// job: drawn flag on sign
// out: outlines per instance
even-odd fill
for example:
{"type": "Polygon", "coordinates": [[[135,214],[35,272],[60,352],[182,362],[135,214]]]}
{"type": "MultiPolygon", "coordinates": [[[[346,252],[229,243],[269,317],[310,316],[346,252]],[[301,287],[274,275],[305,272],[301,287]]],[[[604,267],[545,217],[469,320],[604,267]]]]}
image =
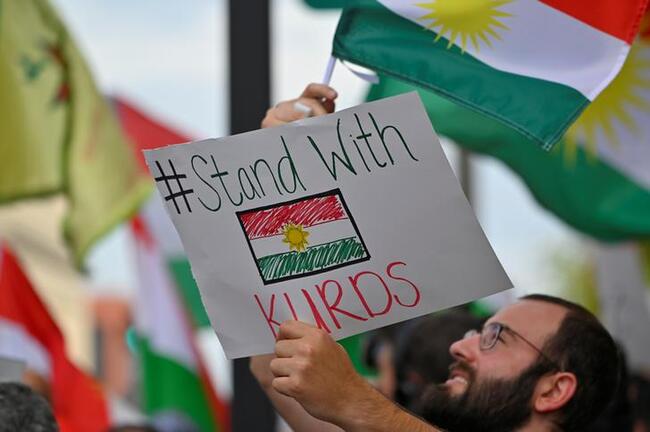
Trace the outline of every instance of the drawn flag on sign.
{"type": "Polygon", "coordinates": [[[264,285],[296,278],[303,277],[368,260],[370,256],[356,225],[338,188],[330,191],[285,202],[243,211],[236,213],[245,235],[264,285]]]}

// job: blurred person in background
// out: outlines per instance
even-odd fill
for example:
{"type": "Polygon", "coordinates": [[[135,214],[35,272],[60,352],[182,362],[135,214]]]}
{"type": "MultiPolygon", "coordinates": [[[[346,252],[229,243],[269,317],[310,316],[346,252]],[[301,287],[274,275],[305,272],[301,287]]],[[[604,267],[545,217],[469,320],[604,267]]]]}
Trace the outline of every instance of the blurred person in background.
{"type": "Polygon", "coordinates": [[[446,381],[453,358],[449,352],[449,348],[453,342],[462,338],[467,331],[481,327],[483,320],[475,316],[465,306],[417,318],[380,329],[371,333],[366,350],[365,358],[368,366],[377,370],[376,387],[386,396],[408,409],[417,400],[426,386],[433,383],[442,383],[446,381]]]}
{"type": "Polygon", "coordinates": [[[46,400],[26,385],[20,383],[10,382],[0,383],[0,432],[58,432],[59,428],[54,417],[50,406],[46,400]]]}
{"type": "Polygon", "coordinates": [[[629,394],[632,406],[632,415],[634,423],[634,432],[650,432],[650,377],[639,374],[633,374],[630,379],[629,394]]]}

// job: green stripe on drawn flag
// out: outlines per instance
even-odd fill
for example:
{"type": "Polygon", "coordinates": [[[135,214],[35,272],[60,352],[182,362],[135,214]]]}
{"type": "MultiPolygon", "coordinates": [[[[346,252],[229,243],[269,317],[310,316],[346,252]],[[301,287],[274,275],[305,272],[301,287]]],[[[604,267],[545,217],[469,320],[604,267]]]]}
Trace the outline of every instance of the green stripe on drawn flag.
{"type": "Polygon", "coordinates": [[[264,207],[238,212],[237,214],[262,280],[266,284],[314,274],[366,260],[370,257],[360,234],[339,190],[330,191],[264,207]]]}
{"type": "Polygon", "coordinates": [[[585,107],[604,89],[621,69],[648,0],[579,2],[511,0],[349,0],[339,22],[333,44],[333,56],[432,90],[473,110],[492,116],[549,150],[585,107]]]}
{"type": "Polygon", "coordinates": [[[265,280],[274,280],[289,275],[300,274],[317,270],[348,262],[348,261],[365,256],[365,249],[355,236],[348,238],[314,246],[308,246],[303,253],[297,252],[289,252],[262,257],[258,261],[259,267],[265,280]]]}

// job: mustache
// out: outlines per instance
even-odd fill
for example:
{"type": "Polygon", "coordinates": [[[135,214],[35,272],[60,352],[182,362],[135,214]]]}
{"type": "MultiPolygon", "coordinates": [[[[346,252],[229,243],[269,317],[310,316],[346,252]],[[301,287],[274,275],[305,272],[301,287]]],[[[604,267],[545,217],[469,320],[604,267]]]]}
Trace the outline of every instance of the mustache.
{"type": "Polygon", "coordinates": [[[475,370],[466,362],[462,360],[457,360],[448,367],[450,375],[452,372],[457,370],[466,373],[470,379],[470,381],[474,381],[475,375],[475,370]]]}

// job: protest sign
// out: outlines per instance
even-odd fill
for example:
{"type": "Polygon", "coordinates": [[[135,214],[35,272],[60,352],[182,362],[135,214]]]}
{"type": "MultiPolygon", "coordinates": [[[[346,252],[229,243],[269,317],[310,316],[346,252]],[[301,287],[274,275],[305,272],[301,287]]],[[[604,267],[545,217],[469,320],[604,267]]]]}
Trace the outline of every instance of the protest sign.
{"type": "Polygon", "coordinates": [[[187,253],[207,312],[229,358],[272,352],[279,325],[286,319],[298,319],[322,328],[337,339],[480,298],[512,287],[478,224],[443,153],[418,96],[412,93],[358,106],[325,116],[300,120],[287,125],[223,138],[167,147],[146,152],[146,160],[187,253]]]}

